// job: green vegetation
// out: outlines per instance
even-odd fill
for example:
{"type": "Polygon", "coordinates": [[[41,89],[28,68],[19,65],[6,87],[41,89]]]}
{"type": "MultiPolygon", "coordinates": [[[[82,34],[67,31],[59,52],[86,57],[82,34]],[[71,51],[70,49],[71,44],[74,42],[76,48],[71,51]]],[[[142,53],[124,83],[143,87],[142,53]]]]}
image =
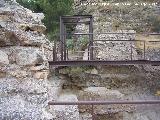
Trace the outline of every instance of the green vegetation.
{"type": "Polygon", "coordinates": [[[69,50],[73,50],[74,48],[74,43],[73,39],[67,39],[66,45],[67,43],[67,47],[69,50]]]}
{"type": "Polygon", "coordinates": [[[73,39],[75,38],[67,39],[67,42],[66,42],[68,50],[75,51],[84,51],[86,48],[89,42],[89,38],[85,36],[82,36],[78,39],[73,39]]]}
{"type": "MultiPolygon", "coordinates": [[[[130,6],[108,6],[110,7],[103,6],[89,7],[85,7],[81,9],[78,9],[77,15],[78,14],[93,14],[98,8],[98,10],[103,16],[99,18],[98,22],[111,22],[114,29],[133,29],[140,33],[143,32],[160,32],[160,16],[154,13],[154,9],[148,6],[142,7],[144,6],[136,6],[133,4],[130,6]]],[[[47,28],[47,34],[50,40],[58,40],[59,26],[59,16],[64,15],[73,15],[73,11],[74,5],[73,6],[74,0],[17,0],[17,2],[21,4],[23,6],[30,9],[35,12],[42,12],[45,14],[45,18],[43,21],[47,28]]],[[[88,42],[85,37],[81,40],[76,41],[76,44],[72,39],[74,38],[70,37],[67,41],[67,46],[69,49],[73,49],[73,45],[79,44],[83,47],[82,50],[87,43],[88,42]],[[80,41],[81,43],[78,42],[80,41]]],[[[158,0],[137,0],[133,1],[125,0],[105,0],[103,1],[114,2],[129,2],[134,3],[138,1],[139,2],[155,2],[158,0]]],[[[75,26],[69,26],[69,31],[73,31],[74,27],[75,26]]]]}
{"type": "Polygon", "coordinates": [[[59,33],[59,16],[64,15],[69,15],[73,14],[72,11],[72,5],[74,1],[75,0],[17,0],[17,2],[21,4],[23,6],[29,9],[30,9],[35,12],[41,12],[45,14],[45,19],[43,21],[47,28],[47,32],[50,40],[55,40],[53,39],[57,38],[57,33],[59,33]]]}

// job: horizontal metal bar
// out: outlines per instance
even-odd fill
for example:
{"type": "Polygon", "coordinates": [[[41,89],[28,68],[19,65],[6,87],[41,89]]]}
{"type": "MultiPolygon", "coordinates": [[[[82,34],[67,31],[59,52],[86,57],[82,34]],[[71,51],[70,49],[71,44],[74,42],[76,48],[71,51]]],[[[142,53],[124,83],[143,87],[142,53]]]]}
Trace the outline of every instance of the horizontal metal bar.
{"type": "Polygon", "coordinates": [[[103,105],[118,104],[160,104],[160,100],[140,100],[138,101],[81,101],[75,102],[65,101],[57,102],[59,101],[54,101],[48,102],[48,105],[103,105]]]}
{"type": "Polygon", "coordinates": [[[146,33],[149,35],[160,35],[160,33],[146,33]]]}
{"type": "Polygon", "coordinates": [[[134,64],[141,65],[149,64],[152,65],[160,65],[160,61],[156,61],[142,60],[123,60],[115,61],[117,60],[113,61],[97,60],[77,60],[73,61],[69,60],[70,61],[49,61],[49,65],[62,66],[76,66],[91,65],[136,65],[134,64]]]}
{"type": "Polygon", "coordinates": [[[74,15],[76,16],[61,16],[62,19],[78,19],[81,18],[79,19],[86,18],[92,18],[92,15],[76,15],[78,16],[74,15]]]}
{"type": "Polygon", "coordinates": [[[93,33],[67,33],[65,34],[60,34],[63,35],[93,35],[93,33]]]}
{"type": "MultiPolygon", "coordinates": [[[[126,33],[74,33],[72,34],[68,33],[66,34],[75,35],[79,35],[80,34],[85,35],[89,35],[93,34],[93,35],[106,34],[128,34],[126,33]]],[[[129,32],[129,34],[130,34],[130,33],[129,32]]]]}
{"type": "Polygon", "coordinates": [[[107,41],[120,42],[135,42],[139,41],[140,42],[144,42],[144,40],[105,40],[106,39],[101,40],[95,39],[94,42],[101,41],[103,42],[104,41],[104,42],[107,41]]]}
{"type": "Polygon", "coordinates": [[[87,51],[74,51],[77,53],[85,53],[87,51]]]}
{"type": "Polygon", "coordinates": [[[160,42],[160,41],[145,41],[148,42],[160,42]]]}
{"type": "Polygon", "coordinates": [[[64,22],[64,24],[89,24],[91,22],[87,21],[83,22],[77,22],[79,21],[75,22],[64,22]]]}
{"type": "Polygon", "coordinates": [[[104,33],[93,33],[95,34],[99,34],[97,35],[104,34],[135,34],[137,33],[133,33],[123,32],[108,32],[104,33]]]}

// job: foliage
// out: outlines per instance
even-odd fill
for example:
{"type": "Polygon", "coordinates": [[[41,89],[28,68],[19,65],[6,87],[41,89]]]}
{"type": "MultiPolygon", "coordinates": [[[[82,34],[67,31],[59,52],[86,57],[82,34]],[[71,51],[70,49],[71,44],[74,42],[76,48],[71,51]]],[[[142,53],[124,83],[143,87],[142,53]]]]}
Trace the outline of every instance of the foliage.
{"type": "Polygon", "coordinates": [[[72,14],[72,5],[74,1],[75,0],[17,0],[17,2],[21,4],[23,6],[34,11],[35,12],[43,12],[45,15],[45,19],[43,21],[47,27],[47,31],[49,38],[53,40],[54,39],[58,37],[57,33],[59,33],[59,16],[65,15],[69,15],[72,14]]]}
{"type": "Polygon", "coordinates": [[[87,46],[87,45],[89,42],[89,38],[86,36],[82,36],[84,37],[80,37],[77,42],[77,45],[76,46],[80,47],[80,50],[85,50],[87,46]]]}
{"type": "Polygon", "coordinates": [[[84,50],[85,50],[87,46],[87,45],[89,42],[89,38],[86,37],[86,36],[82,36],[84,37],[81,37],[77,40],[76,40],[73,38],[68,39],[66,40],[67,42],[66,41],[67,47],[69,50],[74,50],[72,51],[76,50],[81,50],[79,51],[84,50]]]}
{"type": "Polygon", "coordinates": [[[74,48],[74,43],[73,39],[67,39],[67,43],[65,44],[67,44],[67,48],[70,50],[73,50],[74,48]]]}

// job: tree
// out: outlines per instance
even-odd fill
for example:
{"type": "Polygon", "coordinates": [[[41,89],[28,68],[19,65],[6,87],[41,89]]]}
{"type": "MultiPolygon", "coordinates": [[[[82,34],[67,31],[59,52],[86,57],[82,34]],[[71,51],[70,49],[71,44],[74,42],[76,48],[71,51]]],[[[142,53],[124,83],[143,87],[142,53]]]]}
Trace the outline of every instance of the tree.
{"type": "Polygon", "coordinates": [[[57,33],[59,33],[59,16],[65,15],[69,15],[73,14],[72,11],[72,5],[74,1],[75,0],[17,0],[17,2],[21,4],[23,6],[34,11],[35,12],[43,12],[45,16],[45,19],[43,21],[47,28],[47,32],[49,36],[50,39],[52,40],[57,38],[57,33]]]}

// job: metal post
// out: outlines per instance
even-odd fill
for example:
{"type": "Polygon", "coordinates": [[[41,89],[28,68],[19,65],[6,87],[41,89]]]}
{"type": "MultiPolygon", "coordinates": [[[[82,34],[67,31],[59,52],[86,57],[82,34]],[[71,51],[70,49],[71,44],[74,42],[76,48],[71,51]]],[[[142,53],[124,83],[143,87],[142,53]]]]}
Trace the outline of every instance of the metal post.
{"type": "Polygon", "coordinates": [[[67,60],[69,60],[68,53],[68,47],[66,53],[67,60]]]}
{"type": "Polygon", "coordinates": [[[63,33],[64,35],[63,30],[63,23],[61,15],[60,17],[60,42],[61,46],[60,44],[61,48],[61,61],[63,61],[63,33]]]}
{"type": "Polygon", "coordinates": [[[132,41],[131,44],[131,62],[133,60],[132,56],[133,54],[132,45],[132,41]]]}
{"type": "Polygon", "coordinates": [[[88,61],[90,59],[89,55],[90,57],[90,48],[89,44],[87,50],[88,48],[88,61]]]}
{"type": "Polygon", "coordinates": [[[56,61],[57,60],[57,56],[56,47],[56,41],[54,41],[53,54],[53,61],[56,61]]]}
{"type": "Polygon", "coordinates": [[[91,115],[92,113],[92,120],[95,120],[94,109],[94,105],[92,104],[91,110],[92,108],[91,113],[92,111],[91,115]]]}
{"type": "Polygon", "coordinates": [[[63,45],[64,49],[63,47],[64,51],[64,60],[66,60],[66,25],[63,25],[64,29],[63,30],[64,35],[63,40],[63,45]]]}
{"type": "Polygon", "coordinates": [[[64,57],[65,45],[65,29],[64,31],[65,27],[63,20],[62,21],[62,42],[63,48],[62,46],[63,55],[63,59],[64,61],[64,57]]]}
{"type": "Polygon", "coordinates": [[[93,48],[90,47],[93,46],[93,18],[92,16],[90,19],[89,29],[89,33],[92,33],[92,34],[89,35],[89,48],[91,48],[90,51],[90,60],[93,60],[93,48]]]}
{"type": "Polygon", "coordinates": [[[146,42],[144,40],[144,61],[146,58],[145,59],[146,50],[146,42]]]}

